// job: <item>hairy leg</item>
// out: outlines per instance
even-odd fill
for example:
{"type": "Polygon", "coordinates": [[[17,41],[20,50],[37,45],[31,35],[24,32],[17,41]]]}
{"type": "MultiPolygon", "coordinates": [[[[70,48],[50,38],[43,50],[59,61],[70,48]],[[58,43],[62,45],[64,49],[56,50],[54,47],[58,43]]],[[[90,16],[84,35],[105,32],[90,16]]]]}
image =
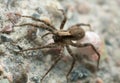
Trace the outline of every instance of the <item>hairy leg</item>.
{"type": "Polygon", "coordinates": [[[91,43],[79,44],[75,43],[71,43],[72,46],[77,47],[84,47],[91,46],[92,48],[98,56],[97,67],[98,70],[99,68],[100,56],[100,54],[96,49],[91,43]]]}
{"type": "Polygon", "coordinates": [[[74,67],[76,61],[73,53],[72,52],[72,51],[69,46],[66,46],[67,50],[69,53],[73,58],[73,60],[70,68],[66,76],[67,80],[68,83],[68,77],[74,67]]]}
{"type": "Polygon", "coordinates": [[[22,15],[18,14],[15,14],[22,17],[30,18],[36,21],[37,21],[41,22],[45,24],[53,29],[57,30],[54,26],[48,23],[43,20],[35,18],[36,17],[22,15]]]}
{"type": "Polygon", "coordinates": [[[91,26],[90,24],[78,23],[80,24],[76,24],[76,26],[88,26],[90,30],[91,31],[92,31],[91,26]]]}
{"type": "Polygon", "coordinates": [[[53,33],[49,32],[43,35],[42,36],[41,38],[43,38],[48,35],[53,33]]]}
{"type": "Polygon", "coordinates": [[[42,82],[40,83],[42,83],[43,80],[47,74],[51,71],[54,66],[55,68],[55,66],[58,62],[59,61],[60,61],[62,57],[62,53],[61,52],[57,58],[56,58],[54,63],[44,75],[40,81],[42,82]]]}
{"type": "Polygon", "coordinates": [[[21,52],[32,50],[42,49],[47,48],[53,48],[57,45],[54,43],[50,43],[50,44],[43,46],[36,47],[34,48],[30,48],[18,51],[21,52]]]}
{"type": "Polygon", "coordinates": [[[59,9],[62,13],[64,17],[64,20],[63,18],[62,22],[60,26],[60,29],[63,29],[65,24],[67,20],[67,17],[64,11],[65,10],[59,9]]]}
{"type": "Polygon", "coordinates": [[[54,35],[54,29],[53,29],[49,27],[44,24],[31,23],[25,23],[23,24],[18,25],[14,25],[15,27],[24,26],[28,26],[26,25],[30,26],[42,28],[47,30],[53,33],[54,35]]]}

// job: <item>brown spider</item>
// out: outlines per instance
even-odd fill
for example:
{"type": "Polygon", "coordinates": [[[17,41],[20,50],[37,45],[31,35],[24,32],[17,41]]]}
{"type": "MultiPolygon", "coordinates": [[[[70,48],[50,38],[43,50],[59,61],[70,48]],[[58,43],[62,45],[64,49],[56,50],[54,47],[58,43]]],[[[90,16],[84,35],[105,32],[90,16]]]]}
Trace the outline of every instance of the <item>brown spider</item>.
{"type": "Polygon", "coordinates": [[[87,26],[91,27],[90,26],[89,24],[85,24],[81,23],[80,24],[76,24],[70,27],[66,30],[63,30],[65,24],[67,20],[67,18],[63,10],[60,10],[64,16],[64,18],[60,26],[60,30],[56,30],[58,29],[56,28],[52,25],[48,23],[43,20],[38,19],[31,16],[25,16],[17,14],[18,15],[22,17],[30,18],[41,23],[42,24],[34,23],[28,23],[17,25],[14,26],[24,26],[28,25],[36,27],[45,29],[46,30],[50,32],[48,33],[47,33],[41,37],[44,37],[49,34],[50,34],[54,35],[52,37],[54,41],[54,43],[51,43],[47,45],[34,48],[30,48],[19,51],[21,52],[30,50],[34,50],[46,48],[53,48],[57,46],[60,46],[62,50],[61,51],[60,53],[55,60],[54,64],[50,67],[50,68],[44,75],[41,80],[41,83],[44,78],[51,70],[57,63],[60,59],[61,61],[63,51],[62,51],[66,46],[67,50],[72,57],[73,59],[71,66],[66,76],[67,80],[68,78],[68,77],[74,66],[77,59],[74,54],[73,54],[71,49],[70,46],[70,45],[78,48],[79,46],[79,48],[89,46],[91,46],[94,51],[95,51],[98,56],[97,67],[98,69],[100,57],[99,51],[98,53],[96,49],[91,43],[79,44],[75,43],[72,41],[77,41],[81,39],[85,36],[85,31],[81,28],[79,27],[82,26],[87,26]]]}

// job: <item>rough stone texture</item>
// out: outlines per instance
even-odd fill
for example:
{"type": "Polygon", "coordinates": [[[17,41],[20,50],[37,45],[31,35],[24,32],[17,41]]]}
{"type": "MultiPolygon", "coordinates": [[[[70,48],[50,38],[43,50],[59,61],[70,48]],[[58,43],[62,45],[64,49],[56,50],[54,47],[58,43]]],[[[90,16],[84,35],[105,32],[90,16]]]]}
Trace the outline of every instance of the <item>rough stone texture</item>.
{"type": "MultiPolygon", "coordinates": [[[[120,5],[120,0],[0,0],[0,82],[3,81],[7,83],[9,79],[9,83],[39,83],[40,80],[45,73],[49,68],[53,61],[51,61],[51,55],[49,54],[45,54],[40,50],[31,51],[25,52],[22,54],[15,53],[14,51],[17,51],[21,49],[25,49],[31,47],[35,47],[46,44],[51,38],[51,36],[43,39],[41,39],[41,35],[45,34],[47,32],[38,28],[34,33],[33,37],[30,37],[28,32],[29,28],[34,28],[29,26],[21,27],[17,27],[11,28],[16,24],[20,24],[28,22],[35,22],[31,20],[26,18],[20,18],[14,15],[14,13],[18,13],[18,14],[34,16],[34,17],[47,20],[47,21],[52,23],[55,27],[59,28],[61,22],[63,18],[62,13],[57,10],[60,9],[64,9],[66,12],[68,19],[67,24],[66,22],[65,29],[66,29],[72,25],[78,23],[87,23],[91,24],[93,30],[100,35],[104,43],[102,50],[103,50],[103,54],[101,55],[100,70],[96,72],[96,75],[91,72],[90,73],[87,78],[81,79],[86,73],[83,73],[81,69],[79,71],[79,66],[84,69],[84,65],[79,63],[76,66],[73,71],[73,72],[78,70],[78,76],[76,72],[76,77],[72,77],[76,79],[76,80],[72,82],[70,81],[69,83],[119,83],[120,81],[120,50],[120,36],[119,38],[120,30],[120,11],[119,13],[120,5]],[[3,72],[1,75],[1,71],[3,72]],[[30,39],[33,38],[32,40],[30,39]]],[[[68,59],[67,55],[64,59],[59,62],[56,66],[46,77],[43,81],[43,83],[67,83],[66,81],[66,77],[65,76],[69,68],[71,63],[71,59],[67,60],[68,59]]],[[[89,69],[85,69],[87,73],[89,69]]],[[[75,75],[70,75],[73,76],[75,75]]]]}

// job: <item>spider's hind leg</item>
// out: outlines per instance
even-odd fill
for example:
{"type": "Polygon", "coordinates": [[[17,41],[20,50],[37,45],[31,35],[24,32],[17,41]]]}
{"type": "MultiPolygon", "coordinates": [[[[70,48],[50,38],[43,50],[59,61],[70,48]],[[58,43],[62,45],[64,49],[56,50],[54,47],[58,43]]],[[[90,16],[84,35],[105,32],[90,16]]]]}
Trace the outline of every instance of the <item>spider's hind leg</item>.
{"type": "Polygon", "coordinates": [[[67,82],[68,83],[68,77],[74,67],[76,60],[74,54],[73,55],[72,51],[69,46],[66,46],[67,50],[72,57],[73,59],[71,66],[66,76],[67,82]]]}
{"type": "Polygon", "coordinates": [[[77,47],[84,47],[91,46],[93,50],[94,50],[98,57],[97,65],[97,69],[99,69],[100,56],[100,54],[92,44],[90,43],[81,44],[71,43],[72,46],[77,47]]]}

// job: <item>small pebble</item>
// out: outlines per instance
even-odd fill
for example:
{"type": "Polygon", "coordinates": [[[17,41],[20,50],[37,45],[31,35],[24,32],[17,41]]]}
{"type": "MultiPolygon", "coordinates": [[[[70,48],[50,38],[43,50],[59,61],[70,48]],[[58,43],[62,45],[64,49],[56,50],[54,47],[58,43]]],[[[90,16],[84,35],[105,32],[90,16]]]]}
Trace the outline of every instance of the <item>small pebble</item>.
{"type": "Polygon", "coordinates": [[[39,18],[41,16],[38,14],[34,13],[32,16],[36,18],[39,18]]]}
{"type": "Polygon", "coordinates": [[[98,77],[96,80],[96,83],[104,83],[102,79],[98,77]]]}
{"type": "Polygon", "coordinates": [[[31,28],[29,28],[27,32],[27,36],[26,34],[27,39],[32,41],[36,39],[37,35],[36,36],[37,30],[37,28],[33,27],[31,28]]]}
{"type": "Polygon", "coordinates": [[[90,12],[90,8],[89,4],[85,3],[79,3],[81,4],[77,5],[77,7],[76,7],[78,12],[81,14],[88,14],[90,12]]]}
{"type": "Polygon", "coordinates": [[[1,35],[0,37],[2,42],[7,42],[11,41],[11,39],[6,37],[7,36],[1,35]]]}
{"type": "Polygon", "coordinates": [[[89,70],[81,66],[80,65],[77,69],[73,70],[73,72],[71,74],[71,81],[74,81],[81,80],[85,79],[90,76],[90,74],[89,70]]]}
{"type": "Polygon", "coordinates": [[[10,12],[6,14],[7,17],[11,22],[12,23],[14,24],[17,23],[20,17],[21,16],[15,15],[20,13],[16,12],[10,12]]]}
{"type": "Polygon", "coordinates": [[[34,76],[35,77],[30,78],[36,83],[39,83],[39,77],[34,76]]]}
{"type": "Polygon", "coordinates": [[[11,24],[7,24],[9,25],[6,25],[1,29],[0,30],[1,33],[5,33],[8,34],[12,32],[13,32],[13,25],[11,24]]]}
{"type": "Polygon", "coordinates": [[[49,18],[45,16],[41,16],[40,19],[45,21],[46,23],[51,24],[50,18],[49,18]]]}

